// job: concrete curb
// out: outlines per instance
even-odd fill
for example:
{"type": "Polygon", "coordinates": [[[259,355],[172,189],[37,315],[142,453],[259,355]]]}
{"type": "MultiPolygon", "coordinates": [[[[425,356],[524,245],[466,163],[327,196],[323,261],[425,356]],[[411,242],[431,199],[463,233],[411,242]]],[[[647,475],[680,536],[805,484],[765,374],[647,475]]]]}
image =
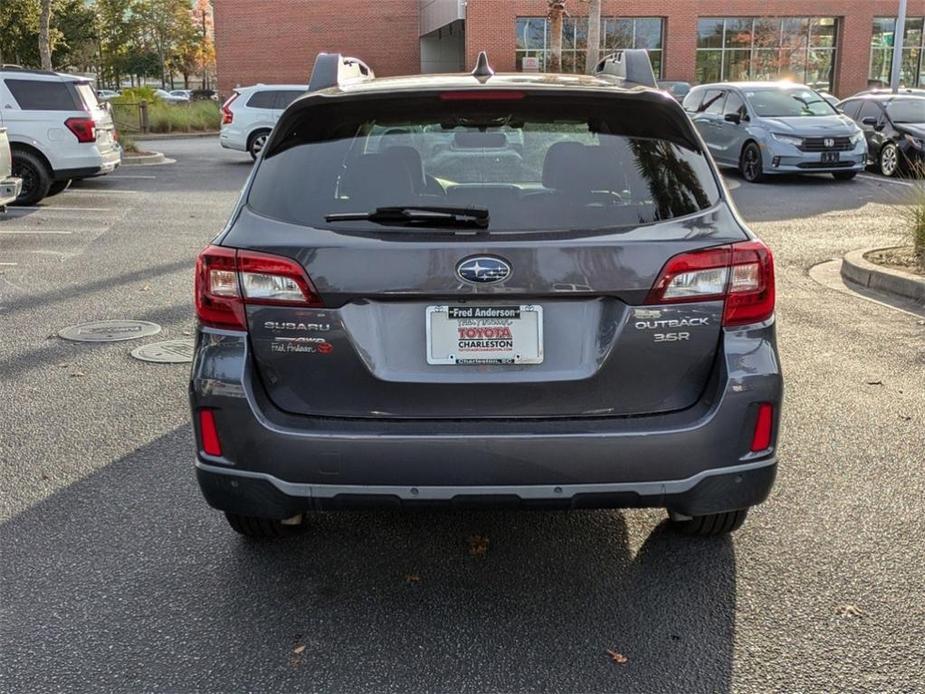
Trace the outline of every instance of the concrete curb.
{"type": "Polygon", "coordinates": [[[153,152],[139,155],[124,155],[122,161],[122,166],[140,166],[165,163],[166,157],[161,152],[153,152]]]}
{"type": "Polygon", "coordinates": [[[137,141],[167,140],[172,139],[203,138],[201,137],[219,137],[219,131],[208,131],[204,132],[183,132],[161,133],[132,133],[132,137],[137,141]]]}
{"type": "Polygon", "coordinates": [[[865,259],[863,255],[876,250],[884,250],[879,248],[867,248],[850,252],[844,256],[841,268],[841,276],[845,279],[865,287],[878,290],[916,301],[925,303],[925,278],[902,271],[877,265],[865,259]]]}

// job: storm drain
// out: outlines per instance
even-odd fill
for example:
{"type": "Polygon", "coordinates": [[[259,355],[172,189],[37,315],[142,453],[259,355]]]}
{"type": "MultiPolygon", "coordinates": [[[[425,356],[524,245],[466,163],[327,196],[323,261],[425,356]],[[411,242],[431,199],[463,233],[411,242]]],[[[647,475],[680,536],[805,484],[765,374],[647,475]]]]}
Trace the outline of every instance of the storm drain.
{"type": "Polygon", "coordinates": [[[135,320],[104,320],[85,323],[65,328],[58,332],[58,336],[67,340],[85,342],[110,342],[130,340],[157,335],[161,330],[161,326],[151,322],[135,320]]]}
{"type": "Polygon", "coordinates": [[[192,361],[194,346],[193,340],[183,339],[177,339],[146,344],[135,349],[131,353],[132,357],[146,362],[163,363],[187,363],[192,361]]]}

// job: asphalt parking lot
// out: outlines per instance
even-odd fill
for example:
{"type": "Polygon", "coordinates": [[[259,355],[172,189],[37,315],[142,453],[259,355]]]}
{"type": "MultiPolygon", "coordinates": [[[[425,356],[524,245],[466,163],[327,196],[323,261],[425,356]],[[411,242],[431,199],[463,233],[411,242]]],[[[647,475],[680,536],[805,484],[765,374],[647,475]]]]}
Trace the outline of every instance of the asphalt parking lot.
{"type": "Polygon", "coordinates": [[[493,691],[763,692],[768,691],[925,691],[925,317],[821,286],[809,276],[810,268],[854,248],[902,243],[897,211],[906,187],[868,174],[844,184],[822,176],[751,185],[729,176],[742,215],[777,255],[780,348],[787,386],[778,483],[771,497],[733,538],[691,541],[665,532],[662,511],[349,513],[317,516],[304,537],[268,545],[244,541],[202,502],[195,481],[186,396],[188,366],[143,363],[129,356],[134,343],[80,344],[54,337],[60,328],[89,320],[131,318],[157,322],[163,331],[150,341],[189,336],[193,328],[192,266],[196,253],[221,228],[251,167],[247,156],[221,150],[214,139],[164,140],[151,145],[177,161],[163,166],[126,167],[0,219],[0,691],[493,691]]]}

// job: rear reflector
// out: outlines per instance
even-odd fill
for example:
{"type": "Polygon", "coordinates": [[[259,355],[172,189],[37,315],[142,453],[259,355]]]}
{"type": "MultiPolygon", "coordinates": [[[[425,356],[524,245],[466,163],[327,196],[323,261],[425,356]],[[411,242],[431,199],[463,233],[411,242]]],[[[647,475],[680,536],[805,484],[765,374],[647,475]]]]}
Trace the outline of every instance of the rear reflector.
{"type": "Polygon", "coordinates": [[[268,254],[213,246],[209,246],[199,254],[196,269],[196,313],[201,323],[213,327],[246,331],[245,305],[319,306],[323,305],[312,284],[301,265],[290,258],[268,254]]]}
{"type": "Polygon", "coordinates": [[[92,143],[96,141],[96,134],[95,123],[93,119],[89,117],[74,117],[66,120],[64,124],[76,137],[79,143],[92,143]]]}
{"type": "Polygon", "coordinates": [[[773,406],[769,403],[762,403],[759,408],[750,449],[753,452],[760,452],[766,450],[771,447],[771,443],[773,424],[773,406]]]}
{"type": "Polygon", "coordinates": [[[212,456],[222,456],[222,451],[212,409],[201,409],[199,412],[199,425],[202,449],[205,454],[212,456]]]}
{"type": "Polygon", "coordinates": [[[666,263],[646,300],[647,304],[679,303],[724,300],[723,326],[742,325],[764,321],[773,316],[775,301],[773,259],[770,249],[759,241],[748,241],[700,250],[675,256],[666,263]]]}
{"type": "Polygon", "coordinates": [[[520,100],[525,97],[525,93],[521,91],[505,90],[488,90],[476,89],[476,90],[441,92],[440,99],[444,101],[507,101],[520,100]]]}

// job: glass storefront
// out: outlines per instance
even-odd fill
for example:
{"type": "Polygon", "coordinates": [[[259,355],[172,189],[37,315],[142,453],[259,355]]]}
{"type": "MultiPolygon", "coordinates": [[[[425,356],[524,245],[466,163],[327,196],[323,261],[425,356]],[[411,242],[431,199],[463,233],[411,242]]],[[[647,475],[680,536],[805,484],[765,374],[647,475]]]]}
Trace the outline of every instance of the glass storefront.
{"type": "MultiPolygon", "coordinates": [[[[600,37],[601,55],[623,48],[647,48],[656,76],[661,76],[663,57],[663,18],[624,18],[602,17],[600,37]]],[[[538,57],[540,71],[545,70],[548,51],[548,20],[543,17],[521,17],[516,20],[516,50],[517,70],[522,70],[524,57],[538,57]]],[[[566,17],[563,21],[562,54],[562,72],[585,72],[588,28],[588,17],[566,17]]]]}
{"type": "MultiPolygon", "coordinates": [[[[905,86],[916,87],[925,87],[925,32],[923,28],[925,17],[906,17],[902,56],[901,81],[905,86]]],[[[872,84],[886,86],[890,81],[896,21],[896,17],[880,17],[874,19],[871,43],[871,55],[869,79],[872,84]]]]}
{"type": "Polygon", "coordinates": [[[696,68],[696,81],[702,83],[730,80],[773,80],[787,78],[821,90],[831,91],[833,86],[838,23],[835,17],[737,17],[733,18],[701,18],[698,22],[698,36],[696,68]]]}

